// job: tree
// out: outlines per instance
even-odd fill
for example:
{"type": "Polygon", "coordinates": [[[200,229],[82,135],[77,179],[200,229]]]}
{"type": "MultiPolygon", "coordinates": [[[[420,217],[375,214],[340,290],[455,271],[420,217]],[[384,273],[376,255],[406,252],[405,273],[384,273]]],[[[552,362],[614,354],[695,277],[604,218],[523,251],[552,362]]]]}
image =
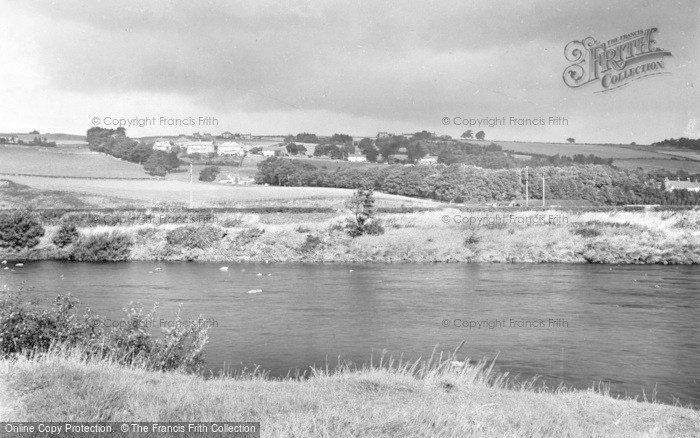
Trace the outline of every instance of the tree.
{"type": "Polygon", "coordinates": [[[379,152],[376,147],[373,146],[375,145],[370,145],[370,146],[364,149],[363,151],[366,157],[369,162],[376,162],[379,154],[379,152]]]}
{"type": "Polygon", "coordinates": [[[384,228],[379,224],[375,218],[375,209],[374,205],[375,201],[372,189],[358,189],[350,200],[348,206],[352,211],[355,218],[350,220],[347,225],[348,234],[352,237],[357,237],[366,234],[378,235],[384,233],[384,228]]]}
{"type": "Polygon", "coordinates": [[[200,181],[211,182],[215,181],[217,177],[220,172],[220,168],[216,166],[209,166],[204,168],[200,171],[199,178],[200,181]]]}
{"type": "Polygon", "coordinates": [[[173,169],[173,159],[171,154],[161,151],[156,151],[152,153],[144,164],[144,170],[149,174],[155,176],[164,176],[173,169]]]}
{"type": "Polygon", "coordinates": [[[568,140],[567,141],[570,143],[575,143],[575,139],[571,137],[570,137],[566,139],[568,140]]]}
{"type": "Polygon", "coordinates": [[[359,142],[358,147],[361,151],[365,151],[368,148],[373,147],[373,143],[374,144],[372,140],[368,138],[364,138],[359,142]]]}
{"type": "Polygon", "coordinates": [[[471,130],[466,130],[461,136],[462,138],[466,138],[470,139],[473,138],[473,131],[471,130]]]}
{"type": "Polygon", "coordinates": [[[483,131],[478,131],[476,135],[476,139],[480,140],[484,140],[485,138],[485,132],[483,131]]]}

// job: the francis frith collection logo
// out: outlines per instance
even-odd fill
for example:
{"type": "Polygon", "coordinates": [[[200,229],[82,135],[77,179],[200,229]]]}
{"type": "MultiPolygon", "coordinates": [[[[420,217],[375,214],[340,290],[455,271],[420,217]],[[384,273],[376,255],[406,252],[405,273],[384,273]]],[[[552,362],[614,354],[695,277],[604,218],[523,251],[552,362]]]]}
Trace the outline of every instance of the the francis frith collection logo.
{"type": "Polygon", "coordinates": [[[628,33],[602,43],[591,37],[587,37],[581,41],[572,41],[565,46],[565,57],[571,64],[564,70],[563,79],[566,85],[572,88],[577,88],[592,84],[598,84],[601,88],[596,92],[604,92],[622,88],[639,79],[656,75],[669,74],[664,58],[672,56],[670,52],[656,46],[654,38],[657,28],[649,28],[628,33]]]}

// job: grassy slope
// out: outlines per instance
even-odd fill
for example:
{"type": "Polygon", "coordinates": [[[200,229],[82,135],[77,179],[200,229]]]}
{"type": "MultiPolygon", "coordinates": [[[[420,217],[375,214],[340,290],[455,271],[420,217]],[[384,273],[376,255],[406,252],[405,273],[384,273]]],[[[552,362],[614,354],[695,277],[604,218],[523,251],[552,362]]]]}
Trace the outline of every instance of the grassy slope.
{"type": "Polygon", "coordinates": [[[69,356],[53,355],[47,359],[0,361],[0,378],[20,395],[20,406],[12,411],[13,421],[261,421],[262,437],[362,436],[385,437],[411,436],[490,437],[517,436],[558,437],[565,436],[646,437],[697,436],[700,432],[700,416],[697,411],[659,404],[616,399],[590,391],[535,392],[531,387],[517,388],[490,374],[483,364],[464,367],[436,367],[424,373],[413,373],[402,367],[366,368],[360,371],[323,372],[305,381],[291,380],[269,380],[261,377],[204,379],[191,375],[149,372],[141,369],[125,368],[106,362],[86,363],[69,356]]]}

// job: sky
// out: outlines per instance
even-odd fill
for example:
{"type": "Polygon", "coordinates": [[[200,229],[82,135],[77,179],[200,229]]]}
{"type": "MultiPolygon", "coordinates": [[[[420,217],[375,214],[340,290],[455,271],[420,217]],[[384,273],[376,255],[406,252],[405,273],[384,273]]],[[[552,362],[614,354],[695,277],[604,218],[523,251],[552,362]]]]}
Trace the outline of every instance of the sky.
{"type": "Polygon", "coordinates": [[[700,133],[700,4],[695,0],[484,1],[462,0],[418,1],[230,1],[64,0],[60,1],[0,0],[0,132],[60,132],[81,134],[94,125],[115,128],[123,118],[128,135],[135,137],[200,132],[216,134],[226,131],[264,135],[312,132],[322,135],[345,133],[355,136],[375,136],[380,130],[399,134],[424,130],[456,137],[468,129],[485,131],[487,139],[561,142],[570,136],[580,143],[647,143],[673,137],[697,138],[700,133]],[[593,86],[570,88],[563,81],[563,72],[570,64],[563,52],[568,42],[591,37],[602,42],[640,29],[656,27],[655,44],[673,54],[664,58],[666,74],[640,79],[620,89],[601,93],[593,86]],[[502,126],[465,126],[465,119],[506,118],[502,126]],[[566,118],[566,125],[549,124],[549,117],[566,118]],[[525,118],[544,125],[521,126],[525,118]]]}

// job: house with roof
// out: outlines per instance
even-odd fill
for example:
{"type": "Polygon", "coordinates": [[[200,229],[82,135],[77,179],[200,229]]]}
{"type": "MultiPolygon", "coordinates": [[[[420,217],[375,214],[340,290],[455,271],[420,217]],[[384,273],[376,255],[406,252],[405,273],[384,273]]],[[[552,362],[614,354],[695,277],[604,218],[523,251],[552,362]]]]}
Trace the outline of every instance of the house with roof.
{"type": "Polygon", "coordinates": [[[351,162],[366,162],[367,160],[366,156],[361,154],[349,154],[347,158],[348,161],[351,162]]]}
{"type": "Polygon", "coordinates": [[[153,150],[155,151],[159,151],[170,152],[173,146],[169,141],[161,137],[161,138],[156,139],[153,145],[153,150]]]}
{"type": "Polygon", "coordinates": [[[234,141],[227,141],[217,145],[217,151],[219,155],[236,155],[240,156],[245,154],[245,152],[242,145],[234,141]]]}
{"type": "Polygon", "coordinates": [[[194,140],[196,141],[189,141],[184,145],[184,149],[186,149],[186,153],[189,155],[197,153],[200,154],[207,154],[215,152],[215,148],[212,141],[194,140]]]}
{"type": "Polygon", "coordinates": [[[417,164],[422,165],[433,165],[437,164],[438,160],[438,157],[434,155],[428,155],[424,157],[417,160],[417,164]]]}
{"type": "Polygon", "coordinates": [[[664,183],[665,190],[670,192],[676,190],[680,190],[684,189],[693,192],[700,192],[700,183],[696,180],[692,181],[688,177],[686,181],[681,181],[679,177],[677,180],[670,180],[667,178],[665,178],[664,183]]]}
{"type": "Polygon", "coordinates": [[[234,134],[228,131],[224,131],[220,136],[221,138],[228,139],[234,138],[234,134]]]}
{"type": "Polygon", "coordinates": [[[186,136],[180,135],[177,139],[173,140],[173,145],[181,148],[184,149],[186,144],[190,141],[186,136]]]}
{"type": "Polygon", "coordinates": [[[392,136],[394,135],[387,132],[378,132],[377,137],[377,139],[387,138],[392,136]]]}
{"type": "Polygon", "coordinates": [[[270,157],[274,156],[285,155],[287,154],[286,148],[281,146],[266,146],[262,148],[261,154],[266,157],[270,157]]]}

